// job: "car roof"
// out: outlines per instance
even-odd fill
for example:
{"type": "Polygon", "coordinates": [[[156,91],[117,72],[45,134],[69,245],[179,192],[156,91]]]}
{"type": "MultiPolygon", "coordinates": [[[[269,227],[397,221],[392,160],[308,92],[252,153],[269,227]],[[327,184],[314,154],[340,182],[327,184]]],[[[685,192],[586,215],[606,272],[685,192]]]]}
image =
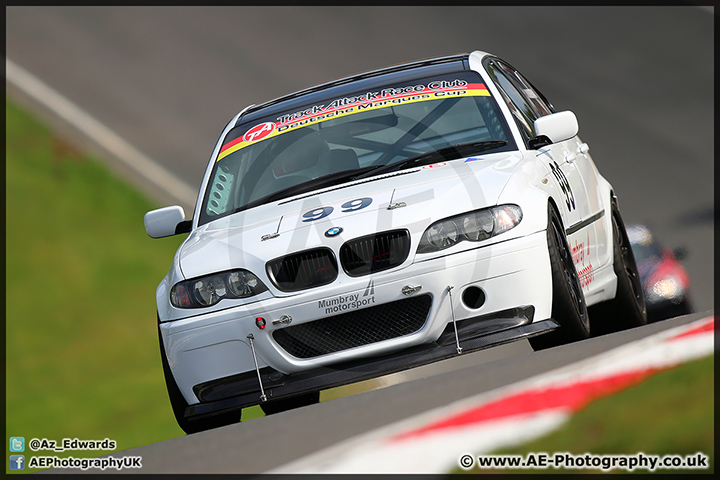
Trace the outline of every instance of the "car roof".
{"type": "Polygon", "coordinates": [[[386,67],[345,77],[308,88],[256,105],[248,107],[238,118],[235,125],[284,111],[319,102],[330,97],[340,98],[353,92],[364,90],[370,90],[376,86],[396,83],[417,78],[454,72],[461,70],[469,70],[469,53],[430,58],[386,67]]]}

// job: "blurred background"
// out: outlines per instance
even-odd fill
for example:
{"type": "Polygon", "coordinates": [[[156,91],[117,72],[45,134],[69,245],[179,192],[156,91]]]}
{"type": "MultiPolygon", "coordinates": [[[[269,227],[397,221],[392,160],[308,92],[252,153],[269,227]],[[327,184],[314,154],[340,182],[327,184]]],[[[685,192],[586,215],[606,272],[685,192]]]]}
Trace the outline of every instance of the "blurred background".
{"type": "MultiPolygon", "coordinates": [[[[669,248],[684,247],[695,308],[700,312],[714,308],[714,9],[702,6],[636,7],[6,7],[6,58],[45,83],[196,191],[222,127],[242,108],[333,79],[390,65],[429,57],[479,50],[494,53],[518,68],[559,110],[572,109],[578,116],[581,136],[601,173],[613,184],[626,223],[645,223],[669,248]]],[[[183,204],[189,217],[194,199],[166,192],[131,170],[105,146],[88,138],[7,80],[8,99],[42,119],[47,128],[35,125],[49,140],[41,142],[37,132],[10,142],[16,123],[33,123],[17,112],[8,113],[8,149],[15,144],[24,154],[8,154],[7,229],[8,280],[18,269],[25,282],[7,282],[8,435],[75,436],[85,431],[73,418],[106,402],[102,412],[126,412],[104,428],[110,432],[127,431],[122,449],[180,435],[165,398],[155,336],[154,288],[166,272],[180,239],[150,240],[141,224],[145,210],[173,203],[183,204]],[[89,152],[109,169],[141,188],[142,194],[118,189],[105,171],[81,177],[82,155],[89,152]],[[38,194],[55,192],[56,198],[73,197],[90,182],[97,189],[56,213],[52,201],[38,194]],[[45,154],[48,161],[38,163],[33,174],[16,169],[45,154]],[[77,237],[63,245],[53,239],[64,228],[77,237]],[[54,172],[53,185],[37,183],[32,175],[54,172]],[[42,273],[43,295],[27,291],[42,273]],[[31,237],[45,241],[43,248],[35,251],[26,244],[31,237]],[[86,389],[81,401],[64,399],[79,389],[86,389]],[[83,372],[92,362],[94,370],[80,379],[67,371],[83,372]],[[123,227],[104,226],[107,220],[125,218],[123,227]],[[107,386],[100,398],[91,386],[95,381],[107,386]],[[51,263],[62,273],[59,280],[45,270],[51,263]],[[158,422],[157,428],[137,428],[138,422],[158,422]],[[106,245],[88,241],[99,233],[106,245]],[[137,416],[135,409],[147,410],[147,418],[137,416]],[[83,270],[77,266],[89,260],[92,265],[83,270]],[[121,408],[113,403],[125,395],[121,408]]]]}
{"type": "Polygon", "coordinates": [[[209,156],[222,127],[241,109],[318,83],[401,62],[480,49],[503,57],[527,76],[559,109],[573,109],[579,118],[581,138],[588,143],[599,170],[616,188],[626,222],[645,222],[669,245],[681,244],[690,250],[687,261],[699,309],[712,308],[714,95],[713,11],[706,7],[220,7],[8,7],[7,12],[7,57],[78,105],[146,155],[165,166],[194,189],[198,189],[209,156]]]}

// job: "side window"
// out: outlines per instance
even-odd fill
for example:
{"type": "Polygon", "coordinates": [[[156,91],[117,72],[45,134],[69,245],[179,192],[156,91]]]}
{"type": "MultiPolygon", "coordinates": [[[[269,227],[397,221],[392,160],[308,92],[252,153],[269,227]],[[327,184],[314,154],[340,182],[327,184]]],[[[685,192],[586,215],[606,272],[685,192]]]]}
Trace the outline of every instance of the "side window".
{"type": "Polygon", "coordinates": [[[537,118],[552,113],[552,108],[544,99],[518,72],[508,65],[493,59],[488,65],[488,71],[503,94],[510,109],[526,139],[534,137],[535,133],[533,124],[537,118]]]}
{"type": "Polygon", "coordinates": [[[496,62],[493,61],[488,64],[488,71],[501,93],[526,140],[534,136],[533,123],[534,119],[531,119],[530,110],[527,104],[523,101],[522,97],[502,71],[496,62]]]}
{"type": "Polygon", "coordinates": [[[543,97],[518,71],[506,64],[500,62],[500,65],[504,72],[517,88],[533,109],[537,118],[553,113],[553,110],[543,97]]]}

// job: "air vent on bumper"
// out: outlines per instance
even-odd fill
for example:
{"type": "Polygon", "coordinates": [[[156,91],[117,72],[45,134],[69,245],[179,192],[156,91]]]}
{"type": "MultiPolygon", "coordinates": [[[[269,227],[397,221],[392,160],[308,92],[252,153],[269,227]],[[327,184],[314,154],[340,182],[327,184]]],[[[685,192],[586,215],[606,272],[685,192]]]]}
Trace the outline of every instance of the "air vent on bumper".
{"type": "Polygon", "coordinates": [[[426,294],[345,313],[279,329],[272,332],[273,339],[288,353],[297,358],[311,358],[370,344],[414,333],[421,329],[426,322],[432,303],[432,297],[426,294]]]}

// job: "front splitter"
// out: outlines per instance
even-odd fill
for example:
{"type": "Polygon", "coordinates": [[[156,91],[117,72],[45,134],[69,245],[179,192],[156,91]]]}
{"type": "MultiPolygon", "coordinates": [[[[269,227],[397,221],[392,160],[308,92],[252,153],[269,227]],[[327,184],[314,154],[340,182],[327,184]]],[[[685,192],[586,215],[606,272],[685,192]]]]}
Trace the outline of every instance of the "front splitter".
{"type": "MultiPolygon", "coordinates": [[[[459,355],[455,345],[440,345],[433,343],[413,347],[397,352],[369,359],[363,359],[337,364],[330,367],[323,367],[291,375],[284,375],[272,386],[266,386],[265,391],[268,400],[298,395],[336,387],[375,378],[446,359],[459,355]]],[[[552,318],[460,341],[463,354],[542,334],[558,328],[559,324],[552,318]]],[[[190,420],[200,419],[260,404],[261,402],[259,391],[219,400],[188,406],[185,411],[185,417],[190,420]]]]}

